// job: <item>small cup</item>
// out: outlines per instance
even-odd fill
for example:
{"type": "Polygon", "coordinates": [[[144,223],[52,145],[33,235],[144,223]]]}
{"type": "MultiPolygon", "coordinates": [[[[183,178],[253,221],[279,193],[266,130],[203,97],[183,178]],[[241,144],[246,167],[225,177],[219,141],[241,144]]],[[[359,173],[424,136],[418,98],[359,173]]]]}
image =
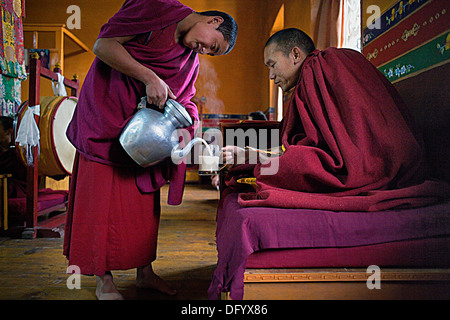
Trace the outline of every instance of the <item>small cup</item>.
{"type": "Polygon", "coordinates": [[[217,156],[199,156],[199,175],[214,175],[219,173],[219,157],[217,156]]]}

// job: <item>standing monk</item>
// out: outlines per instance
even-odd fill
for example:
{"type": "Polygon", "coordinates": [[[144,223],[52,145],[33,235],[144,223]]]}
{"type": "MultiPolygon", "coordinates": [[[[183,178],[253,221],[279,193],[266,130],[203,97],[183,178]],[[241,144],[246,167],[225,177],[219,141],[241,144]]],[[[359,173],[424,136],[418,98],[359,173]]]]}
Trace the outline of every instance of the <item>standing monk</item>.
{"type": "MultiPolygon", "coordinates": [[[[236,42],[237,26],[233,18],[226,13],[215,11],[197,13],[175,0],[127,0],[122,7],[101,29],[99,37],[94,46],[95,59],[85,79],[75,113],[66,134],[77,150],[70,189],[70,196],[64,250],[70,265],[77,265],[83,274],[97,276],[97,299],[123,299],[116,288],[110,271],[137,268],[136,287],[153,288],[168,294],[175,294],[153,271],[151,264],[156,258],[156,245],[160,211],[160,187],[170,180],[168,204],[180,204],[183,192],[185,165],[174,165],[169,159],[149,168],[139,168],[124,151],[119,142],[119,137],[124,127],[135,112],[141,97],[146,96],[151,107],[163,109],[167,98],[175,99],[185,107],[194,121],[198,119],[198,112],[191,99],[195,94],[194,84],[198,74],[199,63],[197,54],[222,55],[228,53],[236,42]]],[[[190,126],[189,131],[193,135],[195,128],[190,126]]]]}

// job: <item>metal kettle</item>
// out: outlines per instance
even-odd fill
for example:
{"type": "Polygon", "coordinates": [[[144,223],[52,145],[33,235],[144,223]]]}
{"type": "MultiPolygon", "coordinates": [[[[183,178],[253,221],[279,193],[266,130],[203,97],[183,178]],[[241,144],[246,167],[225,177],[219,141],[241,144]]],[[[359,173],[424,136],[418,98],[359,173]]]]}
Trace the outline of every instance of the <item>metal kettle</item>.
{"type": "Polygon", "coordinates": [[[123,130],[119,139],[120,143],[129,156],[138,164],[143,167],[149,167],[169,157],[173,159],[180,159],[187,155],[193,145],[200,141],[193,139],[182,149],[179,148],[178,134],[173,134],[175,130],[187,127],[193,124],[191,117],[186,110],[183,105],[171,99],[168,99],[163,113],[145,107],[146,103],[146,97],[143,97],[139,104],[140,110],[132,117],[123,130]]]}

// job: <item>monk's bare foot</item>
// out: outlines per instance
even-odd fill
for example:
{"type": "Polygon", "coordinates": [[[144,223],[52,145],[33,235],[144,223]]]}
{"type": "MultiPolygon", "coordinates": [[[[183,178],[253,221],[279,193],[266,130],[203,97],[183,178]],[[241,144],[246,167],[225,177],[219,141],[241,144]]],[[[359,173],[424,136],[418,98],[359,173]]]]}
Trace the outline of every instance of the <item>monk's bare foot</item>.
{"type": "Polygon", "coordinates": [[[111,274],[106,274],[103,276],[96,276],[97,287],[96,290],[96,295],[98,300],[124,300],[123,296],[120,294],[115,285],[113,281],[113,278],[111,274]]]}
{"type": "Polygon", "coordinates": [[[155,274],[153,270],[151,264],[146,266],[137,268],[136,287],[141,288],[154,289],[166,294],[171,295],[176,295],[177,291],[169,287],[165,281],[155,274]]]}

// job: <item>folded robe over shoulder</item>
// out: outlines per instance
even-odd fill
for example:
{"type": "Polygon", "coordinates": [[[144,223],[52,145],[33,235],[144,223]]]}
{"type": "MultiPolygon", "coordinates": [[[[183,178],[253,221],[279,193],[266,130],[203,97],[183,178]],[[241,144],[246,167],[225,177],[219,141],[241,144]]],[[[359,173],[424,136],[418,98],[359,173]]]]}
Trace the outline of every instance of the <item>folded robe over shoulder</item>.
{"type": "Polygon", "coordinates": [[[282,143],[286,150],[281,157],[256,165],[254,172],[258,186],[256,192],[240,194],[239,203],[243,206],[266,206],[292,208],[306,208],[347,211],[373,211],[401,207],[414,207],[426,205],[449,197],[450,189],[446,183],[426,180],[425,159],[421,139],[407,114],[406,107],[392,84],[369,62],[358,52],[347,49],[328,48],[322,51],[316,50],[305,59],[297,85],[293,92],[287,112],[282,122],[282,143]]]}

